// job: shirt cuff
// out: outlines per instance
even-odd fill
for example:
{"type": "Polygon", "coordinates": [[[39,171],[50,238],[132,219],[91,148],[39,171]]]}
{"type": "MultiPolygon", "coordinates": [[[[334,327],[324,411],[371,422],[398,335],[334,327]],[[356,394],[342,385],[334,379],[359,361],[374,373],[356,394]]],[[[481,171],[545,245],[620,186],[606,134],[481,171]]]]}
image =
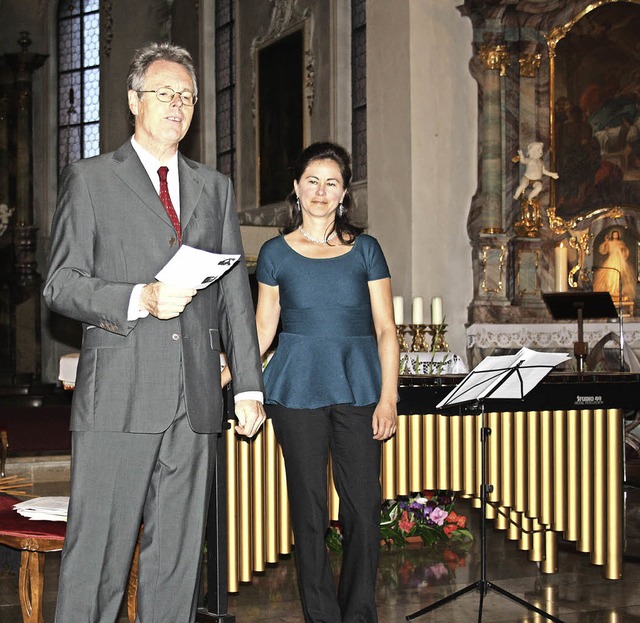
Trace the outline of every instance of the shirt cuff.
{"type": "Polygon", "coordinates": [[[145,310],[140,310],[139,307],[141,292],[145,284],[136,284],[133,289],[130,296],[127,317],[127,321],[132,321],[147,317],[150,313],[145,310]]]}
{"type": "Polygon", "coordinates": [[[264,404],[264,397],[263,392],[259,391],[247,391],[245,392],[241,392],[234,396],[234,402],[236,403],[241,400],[254,400],[264,404]]]}

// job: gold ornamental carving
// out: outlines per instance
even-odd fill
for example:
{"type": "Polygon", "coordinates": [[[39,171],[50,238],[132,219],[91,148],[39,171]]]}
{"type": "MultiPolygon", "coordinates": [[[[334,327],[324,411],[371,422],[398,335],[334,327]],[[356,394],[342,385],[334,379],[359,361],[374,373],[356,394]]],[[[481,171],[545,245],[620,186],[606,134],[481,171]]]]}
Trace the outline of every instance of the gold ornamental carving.
{"type": "Polygon", "coordinates": [[[519,58],[520,74],[523,77],[534,78],[538,69],[540,68],[542,56],[540,53],[531,53],[527,54],[521,54],[519,58]]]}
{"type": "Polygon", "coordinates": [[[623,216],[622,208],[616,206],[605,208],[600,208],[568,220],[563,219],[556,215],[555,207],[548,208],[547,212],[550,228],[553,233],[560,235],[570,233],[569,243],[570,247],[577,251],[578,257],[576,265],[570,271],[568,277],[569,284],[571,288],[588,285],[591,276],[585,270],[586,258],[591,252],[590,243],[593,237],[589,230],[574,231],[580,223],[586,221],[593,222],[605,218],[619,219],[623,216]]]}
{"type": "Polygon", "coordinates": [[[496,46],[485,45],[480,48],[480,58],[486,70],[499,70],[501,76],[505,76],[510,59],[509,54],[505,45],[494,45],[496,46]]]}
{"type": "Polygon", "coordinates": [[[543,225],[542,211],[540,201],[537,197],[530,199],[523,194],[520,201],[521,209],[521,220],[517,221],[514,225],[516,232],[519,237],[534,238],[538,238],[543,225]]]}
{"type": "Polygon", "coordinates": [[[506,245],[501,245],[498,247],[482,246],[481,263],[483,274],[481,286],[482,291],[487,294],[492,293],[499,293],[503,291],[504,282],[503,278],[506,254],[506,245]]]}

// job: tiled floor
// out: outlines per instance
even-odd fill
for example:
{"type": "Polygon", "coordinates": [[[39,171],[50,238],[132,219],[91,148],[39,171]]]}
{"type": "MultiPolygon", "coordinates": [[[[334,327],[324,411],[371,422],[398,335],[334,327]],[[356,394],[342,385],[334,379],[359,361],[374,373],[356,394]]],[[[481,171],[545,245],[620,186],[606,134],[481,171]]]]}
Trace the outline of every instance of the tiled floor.
{"type": "MultiPolygon", "coordinates": [[[[527,553],[518,550],[516,544],[505,539],[504,534],[488,528],[488,566],[487,579],[567,623],[609,623],[640,622],[640,562],[624,561],[622,581],[603,580],[601,568],[591,565],[587,555],[576,553],[573,545],[562,546],[559,556],[559,574],[546,576],[539,573],[536,564],[529,561],[527,553]]],[[[377,591],[380,623],[400,623],[408,614],[480,579],[479,542],[477,538],[472,548],[465,554],[456,555],[450,552],[420,548],[382,552],[377,591]]],[[[298,598],[293,559],[283,559],[229,598],[229,613],[235,615],[237,623],[303,623],[298,598]]],[[[506,623],[543,622],[544,618],[529,611],[494,591],[489,591],[484,601],[482,621],[486,623],[506,623]]],[[[432,612],[415,619],[420,622],[467,623],[478,620],[479,591],[473,591],[432,612]]],[[[17,598],[17,577],[0,573],[0,623],[21,623],[21,618],[17,598]]],[[[632,490],[627,493],[627,553],[633,556],[640,555],[640,491],[632,490]]],[[[45,623],[52,623],[60,555],[49,554],[45,569],[45,623]]],[[[467,508],[459,508],[468,514],[472,530],[477,534],[479,511],[467,508]]],[[[117,623],[126,623],[124,615],[117,623]]]]}

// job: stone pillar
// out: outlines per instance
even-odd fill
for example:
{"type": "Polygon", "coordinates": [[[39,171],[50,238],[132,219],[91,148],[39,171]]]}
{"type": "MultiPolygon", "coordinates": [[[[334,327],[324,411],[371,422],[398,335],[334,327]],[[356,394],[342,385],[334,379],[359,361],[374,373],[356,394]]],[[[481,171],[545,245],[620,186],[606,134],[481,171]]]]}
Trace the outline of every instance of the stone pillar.
{"type": "Polygon", "coordinates": [[[37,241],[37,229],[34,225],[32,135],[32,77],[34,72],[44,64],[47,56],[28,52],[31,41],[28,32],[22,32],[19,41],[21,51],[15,54],[7,54],[6,58],[14,73],[15,131],[16,140],[15,155],[15,225],[13,231],[14,263],[14,278],[11,288],[12,296],[11,309],[15,338],[15,367],[13,380],[15,384],[31,384],[40,380],[41,366],[40,287],[41,279],[37,269],[36,253],[37,241]]]}
{"type": "Polygon", "coordinates": [[[481,220],[481,232],[486,233],[500,233],[504,231],[502,219],[502,169],[503,165],[502,148],[501,78],[505,73],[509,58],[506,47],[502,45],[481,47],[480,57],[485,69],[483,84],[482,145],[482,174],[483,206],[481,220]]]}
{"type": "Polygon", "coordinates": [[[20,226],[33,226],[32,148],[32,78],[33,72],[44,64],[47,56],[28,52],[31,41],[28,32],[22,32],[18,42],[22,49],[19,53],[5,55],[15,74],[15,87],[17,107],[16,116],[16,223],[20,226]]]}
{"type": "MultiPolygon", "coordinates": [[[[8,138],[9,116],[9,104],[10,100],[9,93],[9,85],[5,79],[8,71],[0,64],[0,205],[4,206],[8,211],[9,201],[9,142],[8,138]]],[[[0,236],[4,230],[1,228],[4,223],[0,223],[0,236]]]]}

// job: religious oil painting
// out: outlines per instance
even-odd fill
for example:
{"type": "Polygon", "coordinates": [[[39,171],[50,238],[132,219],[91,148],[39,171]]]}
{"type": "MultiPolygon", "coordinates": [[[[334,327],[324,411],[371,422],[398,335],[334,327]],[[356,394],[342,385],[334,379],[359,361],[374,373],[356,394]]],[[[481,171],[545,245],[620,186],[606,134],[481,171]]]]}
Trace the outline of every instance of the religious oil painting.
{"type": "Polygon", "coordinates": [[[304,38],[303,29],[299,29],[261,49],[258,54],[258,121],[259,205],[263,206],[277,202],[283,202],[292,188],[292,166],[303,147],[303,76],[304,38]]]}
{"type": "Polygon", "coordinates": [[[555,45],[555,56],[551,53],[552,139],[556,170],[559,175],[552,194],[558,216],[567,220],[600,208],[614,206],[640,209],[640,1],[613,1],[600,4],[593,4],[564,29],[560,29],[548,38],[550,49],[555,45]]]}
{"type": "Polygon", "coordinates": [[[630,303],[635,301],[638,276],[638,242],[633,233],[627,228],[616,224],[603,230],[595,237],[592,248],[593,260],[592,270],[593,278],[593,291],[609,292],[617,306],[619,301],[630,303]]]}

